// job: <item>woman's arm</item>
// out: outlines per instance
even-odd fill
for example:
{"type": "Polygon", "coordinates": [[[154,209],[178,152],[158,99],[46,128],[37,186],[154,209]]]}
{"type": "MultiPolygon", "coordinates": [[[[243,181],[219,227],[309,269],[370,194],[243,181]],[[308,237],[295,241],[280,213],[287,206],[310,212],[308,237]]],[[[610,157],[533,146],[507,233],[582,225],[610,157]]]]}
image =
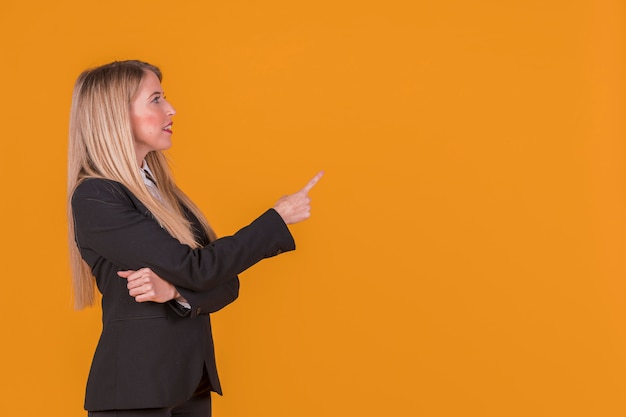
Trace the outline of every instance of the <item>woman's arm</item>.
{"type": "Polygon", "coordinates": [[[77,244],[86,260],[92,267],[103,257],[116,265],[122,270],[137,270],[148,267],[175,286],[193,291],[206,291],[218,287],[262,259],[295,249],[295,243],[285,223],[277,211],[270,209],[250,224],[231,236],[220,238],[203,248],[193,249],[174,238],[155,221],[147,211],[143,212],[137,207],[144,207],[124,186],[114,181],[99,179],[89,179],[81,183],[75,190],[72,199],[77,244]]]}
{"type": "Polygon", "coordinates": [[[188,315],[190,311],[192,316],[216,312],[234,301],[238,296],[240,284],[237,276],[210,290],[204,291],[192,291],[175,287],[148,268],[143,268],[137,271],[119,271],[117,275],[128,280],[127,287],[131,296],[138,302],[152,302],[163,303],[176,300],[188,302],[191,311],[175,304],[172,304],[180,315],[188,315]]]}
{"type": "Polygon", "coordinates": [[[178,290],[181,296],[191,305],[191,317],[201,314],[213,313],[222,309],[237,299],[239,294],[240,284],[239,278],[236,276],[213,289],[208,291],[192,291],[180,288],[178,290]]]}

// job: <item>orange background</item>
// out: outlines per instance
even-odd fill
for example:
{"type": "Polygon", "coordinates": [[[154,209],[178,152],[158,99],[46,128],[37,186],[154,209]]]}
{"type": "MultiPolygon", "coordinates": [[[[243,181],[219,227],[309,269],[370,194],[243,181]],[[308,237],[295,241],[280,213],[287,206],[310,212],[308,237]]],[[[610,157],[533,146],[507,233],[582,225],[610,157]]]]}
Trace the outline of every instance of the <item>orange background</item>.
{"type": "Polygon", "coordinates": [[[72,311],[66,249],[65,182],[68,113],[72,84],[82,69],[118,59],[141,58],[162,67],[166,94],[178,110],[171,158],[179,184],[198,202],[221,235],[232,233],[273,204],[280,195],[299,189],[319,168],[327,174],[313,191],[313,219],[293,228],[299,250],[267,261],[242,274],[241,299],[214,317],[218,362],[226,396],[214,399],[214,416],[626,416],[625,188],[626,5],[618,0],[335,1],[297,2],[283,0],[202,2],[60,0],[55,2],[0,1],[2,151],[0,157],[2,240],[2,414],[9,416],[82,416],[84,384],[100,327],[99,309],[72,311]]]}

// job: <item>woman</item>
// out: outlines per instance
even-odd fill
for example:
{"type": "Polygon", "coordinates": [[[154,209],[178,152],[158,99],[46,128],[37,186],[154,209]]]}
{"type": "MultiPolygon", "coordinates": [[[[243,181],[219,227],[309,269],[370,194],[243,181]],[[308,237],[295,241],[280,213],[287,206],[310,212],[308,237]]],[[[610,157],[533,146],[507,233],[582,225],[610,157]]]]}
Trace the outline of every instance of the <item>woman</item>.
{"type": "Polygon", "coordinates": [[[299,192],[281,198],[274,207],[232,236],[217,239],[200,210],[174,183],[162,151],[171,146],[173,108],[163,96],[160,69],[141,61],[124,61],[109,64],[83,72],[77,80],[73,95],[70,122],[68,205],[71,256],[76,307],[80,309],[94,303],[94,283],[102,294],[103,329],[93,360],[86,391],[85,407],[91,416],[210,416],[210,390],[222,394],[216,370],[209,314],[222,308],[237,298],[239,287],[238,274],[262,259],[296,248],[287,226],[309,218],[309,191],[321,177],[321,172],[299,192]]]}

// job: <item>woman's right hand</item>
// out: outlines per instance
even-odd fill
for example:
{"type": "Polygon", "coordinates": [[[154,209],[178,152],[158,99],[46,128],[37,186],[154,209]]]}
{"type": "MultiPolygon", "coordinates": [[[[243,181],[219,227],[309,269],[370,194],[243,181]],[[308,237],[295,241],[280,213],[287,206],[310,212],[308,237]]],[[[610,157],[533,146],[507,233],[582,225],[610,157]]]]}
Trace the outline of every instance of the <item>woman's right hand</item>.
{"type": "Polygon", "coordinates": [[[132,270],[122,271],[118,271],[118,276],[127,279],[127,287],[129,291],[129,295],[135,298],[136,302],[143,302],[150,301],[159,303],[163,303],[173,299],[184,301],[173,285],[164,280],[149,268],[143,268],[136,271],[132,270]]]}
{"type": "Polygon", "coordinates": [[[319,180],[323,176],[324,172],[320,171],[301,190],[293,194],[287,195],[280,198],[273,207],[278,213],[286,224],[294,224],[310,218],[310,200],[308,193],[319,180]]]}

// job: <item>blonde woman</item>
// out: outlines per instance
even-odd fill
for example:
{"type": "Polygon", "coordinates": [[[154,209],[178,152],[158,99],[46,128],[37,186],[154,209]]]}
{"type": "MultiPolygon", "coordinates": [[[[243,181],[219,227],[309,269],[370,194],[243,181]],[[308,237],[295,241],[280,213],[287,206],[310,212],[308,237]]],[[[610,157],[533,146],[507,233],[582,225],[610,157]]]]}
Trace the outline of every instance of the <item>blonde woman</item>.
{"type": "Polygon", "coordinates": [[[168,416],[208,417],[211,412],[210,391],[222,394],[215,363],[209,315],[237,299],[239,287],[238,274],[262,259],[295,249],[294,241],[286,225],[306,220],[310,212],[308,193],[323,174],[318,174],[299,192],[282,197],[272,208],[232,236],[217,239],[200,210],[174,183],[162,151],[171,146],[173,108],[165,98],[161,85],[161,72],[155,66],[139,61],[121,61],[84,71],[77,80],[73,95],[70,122],[68,205],[71,256],[76,308],[93,305],[96,286],[102,295],[103,330],[93,359],[86,391],[85,408],[93,417],[168,416]]]}

